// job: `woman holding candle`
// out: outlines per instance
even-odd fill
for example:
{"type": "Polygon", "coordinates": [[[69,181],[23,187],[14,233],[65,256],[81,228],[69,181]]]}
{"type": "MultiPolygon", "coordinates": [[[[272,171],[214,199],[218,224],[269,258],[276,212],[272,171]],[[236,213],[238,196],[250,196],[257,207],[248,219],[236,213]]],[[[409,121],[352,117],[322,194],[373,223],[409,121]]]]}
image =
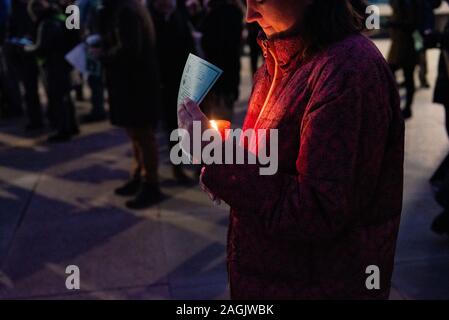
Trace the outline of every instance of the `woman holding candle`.
{"type": "MultiPolygon", "coordinates": [[[[387,63],[371,41],[363,36],[365,4],[362,0],[327,1],[323,0],[248,0],[247,21],[258,23],[265,32],[258,37],[266,60],[256,74],[253,91],[243,129],[277,129],[279,137],[279,171],[271,176],[261,176],[257,164],[208,165],[203,170],[201,178],[203,187],[215,201],[221,199],[230,205],[231,211],[228,239],[228,267],[232,299],[386,299],[389,295],[395,248],[402,203],[404,140],[404,128],[395,81],[387,63]],[[379,285],[372,286],[369,270],[373,265],[379,268],[379,285]]],[[[180,127],[190,130],[193,121],[201,121],[205,130],[209,121],[194,102],[188,100],[179,108],[180,127]]]]}

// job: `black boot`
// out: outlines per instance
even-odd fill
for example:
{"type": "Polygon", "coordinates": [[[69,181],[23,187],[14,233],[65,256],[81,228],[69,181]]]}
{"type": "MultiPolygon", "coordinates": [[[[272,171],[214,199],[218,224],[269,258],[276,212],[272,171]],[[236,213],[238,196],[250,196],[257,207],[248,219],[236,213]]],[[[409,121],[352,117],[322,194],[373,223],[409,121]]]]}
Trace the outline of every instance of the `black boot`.
{"type": "Polygon", "coordinates": [[[141,178],[139,177],[134,177],[122,186],[116,189],[115,190],[115,194],[121,196],[132,196],[136,194],[138,192],[141,185],[141,178]]]}
{"type": "Polygon", "coordinates": [[[31,122],[26,125],[25,130],[27,132],[32,132],[41,130],[45,127],[44,126],[41,122],[31,122]]]}
{"type": "Polygon", "coordinates": [[[438,234],[442,235],[443,234],[448,234],[449,236],[449,212],[445,211],[436,217],[432,224],[431,229],[433,231],[438,234]]]}
{"type": "Polygon", "coordinates": [[[407,107],[402,110],[402,115],[404,119],[405,120],[410,119],[412,117],[412,113],[411,108],[407,107]]]}
{"type": "Polygon", "coordinates": [[[103,121],[107,119],[107,117],[106,113],[90,113],[88,114],[83,116],[82,118],[82,122],[85,123],[90,123],[99,122],[103,121]]]}
{"type": "Polygon", "coordinates": [[[50,143],[62,143],[70,141],[72,137],[70,133],[66,133],[61,132],[51,135],[47,138],[47,142],[50,143]]]}
{"type": "Polygon", "coordinates": [[[427,80],[426,78],[425,80],[421,80],[421,88],[426,89],[430,88],[430,85],[428,81],[427,80]]]}
{"type": "Polygon", "coordinates": [[[144,209],[149,207],[158,203],[163,199],[163,195],[157,185],[152,184],[144,182],[141,186],[135,198],[126,202],[126,207],[137,210],[140,209],[144,209]]]}

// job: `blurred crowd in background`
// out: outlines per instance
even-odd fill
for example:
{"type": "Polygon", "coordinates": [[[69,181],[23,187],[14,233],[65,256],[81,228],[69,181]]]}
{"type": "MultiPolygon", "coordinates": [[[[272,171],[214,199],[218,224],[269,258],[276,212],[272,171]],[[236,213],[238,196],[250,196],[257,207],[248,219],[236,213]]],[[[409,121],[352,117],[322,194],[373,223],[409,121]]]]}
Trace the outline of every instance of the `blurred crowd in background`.
{"type": "MultiPolygon", "coordinates": [[[[150,70],[154,81],[132,89],[137,92],[141,89],[149,93],[154,87],[158,92],[150,105],[137,102],[145,113],[149,109],[162,112],[152,115],[150,121],[159,120],[171,128],[176,127],[176,121],[166,113],[168,108],[160,107],[161,99],[165,102],[177,95],[180,77],[188,54],[193,53],[203,57],[222,68],[225,72],[215,91],[217,101],[210,102],[206,109],[212,109],[211,104],[220,104],[224,109],[216,112],[224,113],[223,117],[231,118],[233,103],[238,99],[240,57],[244,42],[244,1],[214,0],[205,1],[195,0],[154,0],[142,1],[86,0],[73,1],[59,0],[1,0],[0,33],[2,47],[1,118],[22,116],[25,112],[28,121],[26,131],[40,130],[47,122],[58,133],[49,138],[50,142],[66,141],[73,135],[79,133],[70,92],[75,92],[73,98],[84,100],[83,84],[89,86],[91,92],[92,112],[81,119],[81,122],[103,121],[107,116],[104,97],[104,90],[113,95],[118,90],[127,100],[131,96],[124,86],[106,87],[103,69],[107,69],[113,55],[127,52],[133,55],[125,58],[142,58],[142,69],[148,64],[153,64],[155,68],[150,70]],[[64,59],[65,55],[79,43],[86,40],[89,44],[88,57],[88,74],[81,75],[64,59]],[[81,30],[67,30],[65,8],[74,3],[80,8],[81,30]],[[47,107],[43,108],[38,93],[39,81],[43,84],[48,101],[47,107]],[[155,52],[143,53],[145,49],[155,52]]],[[[255,40],[259,30],[257,26],[249,26],[248,40],[254,56],[253,70],[257,69],[257,59],[261,51],[255,40]]],[[[130,73],[132,59],[122,61],[130,73]]],[[[148,121],[144,114],[140,114],[137,120],[148,121]]],[[[121,75],[123,83],[127,84],[126,73],[121,75]]],[[[164,105],[176,105],[167,101],[164,105]]],[[[126,119],[115,119],[120,123],[126,119]]],[[[119,61],[115,61],[112,65],[117,66],[119,61]]],[[[116,114],[110,114],[113,121],[116,114]]],[[[127,118],[123,114],[117,118],[127,118]]]]}
{"type": "MultiPolygon", "coordinates": [[[[415,79],[418,72],[420,87],[426,89],[430,88],[427,73],[428,69],[427,65],[426,50],[436,48],[441,49],[438,70],[438,75],[434,91],[433,102],[444,105],[445,111],[445,123],[447,132],[449,137],[449,22],[440,30],[435,24],[435,15],[434,10],[442,5],[443,0],[389,0],[392,8],[392,15],[385,25],[390,31],[391,45],[387,60],[393,72],[402,70],[403,81],[397,85],[405,88],[405,104],[402,111],[404,119],[412,118],[412,108],[416,87],[415,79]]],[[[433,221],[432,230],[440,234],[449,234],[449,154],[437,169],[430,179],[430,183],[435,194],[436,201],[443,207],[443,212],[433,221]]]]}
{"type": "MultiPolygon", "coordinates": [[[[123,128],[129,137],[134,151],[134,166],[130,180],[115,192],[120,195],[135,197],[126,204],[131,208],[143,208],[160,201],[162,196],[159,190],[157,172],[158,163],[155,130],[158,125],[167,132],[167,138],[177,126],[177,97],[181,77],[189,52],[202,57],[224,70],[223,75],[202,105],[205,113],[210,117],[231,120],[234,104],[239,96],[240,74],[240,59],[245,41],[249,41],[254,71],[257,67],[260,49],[255,40],[259,31],[257,26],[244,27],[244,1],[216,0],[203,1],[195,0],[126,0],[83,0],[75,1],[53,0],[1,0],[1,27],[0,118],[27,117],[26,129],[31,134],[41,134],[43,128],[48,126],[55,131],[47,137],[49,143],[67,142],[80,132],[74,100],[84,100],[85,86],[90,88],[91,111],[79,119],[81,123],[101,121],[109,118],[112,124],[123,128]],[[81,42],[86,42],[86,71],[82,74],[67,62],[66,55],[81,42]],[[66,7],[73,4],[79,6],[81,26],[79,30],[66,28],[66,7]]],[[[181,166],[173,165],[173,175],[180,184],[193,183],[181,166]]]]}
{"type": "MultiPolygon", "coordinates": [[[[134,197],[125,204],[132,209],[145,208],[161,200],[163,196],[159,190],[158,173],[158,148],[155,137],[155,130],[159,126],[167,132],[167,144],[170,131],[177,128],[177,98],[180,80],[189,52],[198,55],[221,68],[225,72],[201,106],[209,118],[232,120],[234,104],[239,97],[241,58],[245,46],[250,57],[252,73],[257,70],[261,54],[257,39],[260,30],[258,26],[244,22],[245,1],[236,0],[0,0],[0,118],[5,119],[23,117],[27,119],[26,130],[31,134],[41,134],[43,127],[51,127],[55,132],[47,137],[50,143],[66,142],[79,133],[79,122],[84,123],[108,120],[125,130],[133,146],[134,164],[130,180],[114,191],[120,195],[134,197]],[[87,72],[81,73],[68,63],[65,56],[81,42],[85,42],[87,72]],[[79,5],[81,26],[79,30],[66,28],[66,7],[73,4],[79,5]],[[91,108],[89,113],[78,119],[74,100],[84,100],[85,87],[89,87],[91,108]]],[[[446,126],[449,136],[449,24],[439,31],[435,26],[434,10],[441,5],[442,0],[390,0],[392,14],[384,27],[389,29],[392,43],[387,59],[393,72],[402,70],[403,80],[397,85],[405,88],[406,94],[403,115],[406,119],[412,117],[413,98],[416,90],[415,78],[419,79],[421,88],[430,88],[427,73],[426,49],[441,48],[441,55],[434,97],[434,102],[444,105],[446,112],[446,126]]],[[[444,212],[434,221],[433,230],[439,233],[449,233],[449,155],[430,179],[437,200],[444,212]]],[[[191,184],[191,179],[180,166],[173,165],[173,175],[180,184],[191,184]]]]}

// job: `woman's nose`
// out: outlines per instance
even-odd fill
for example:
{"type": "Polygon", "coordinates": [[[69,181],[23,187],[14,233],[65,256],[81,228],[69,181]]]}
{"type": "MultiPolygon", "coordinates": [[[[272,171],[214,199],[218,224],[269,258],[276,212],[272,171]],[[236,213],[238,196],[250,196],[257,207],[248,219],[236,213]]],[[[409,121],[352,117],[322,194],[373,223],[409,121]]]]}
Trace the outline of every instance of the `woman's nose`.
{"type": "Polygon", "coordinates": [[[246,19],[247,23],[250,23],[257,22],[257,21],[260,16],[260,15],[256,10],[254,7],[254,1],[252,0],[248,0],[247,2],[247,6],[246,19]]]}

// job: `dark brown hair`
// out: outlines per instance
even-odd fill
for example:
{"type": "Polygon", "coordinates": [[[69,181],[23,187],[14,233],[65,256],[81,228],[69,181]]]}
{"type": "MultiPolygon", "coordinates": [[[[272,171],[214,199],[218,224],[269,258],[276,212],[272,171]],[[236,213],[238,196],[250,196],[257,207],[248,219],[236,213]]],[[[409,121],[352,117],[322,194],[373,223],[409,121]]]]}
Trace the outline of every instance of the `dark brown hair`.
{"type": "Polygon", "coordinates": [[[326,47],[333,43],[343,39],[349,35],[365,31],[366,8],[368,4],[365,0],[315,0],[312,4],[308,5],[301,28],[301,32],[305,46],[305,54],[313,53],[326,47]]]}

